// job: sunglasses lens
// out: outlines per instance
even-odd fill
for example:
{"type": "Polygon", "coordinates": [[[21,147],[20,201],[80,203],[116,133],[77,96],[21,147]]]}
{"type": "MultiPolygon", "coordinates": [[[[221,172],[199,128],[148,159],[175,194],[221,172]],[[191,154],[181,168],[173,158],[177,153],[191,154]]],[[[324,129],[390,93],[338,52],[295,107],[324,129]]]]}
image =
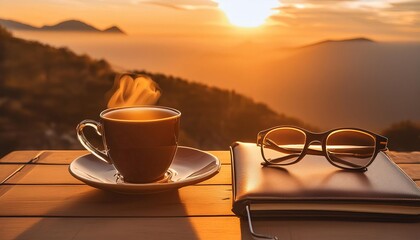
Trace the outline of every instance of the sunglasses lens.
{"type": "Polygon", "coordinates": [[[306,138],[306,136],[304,132],[298,129],[284,127],[272,130],[268,132],[263,140],[262,147],[262,152],[265,159],[269,162],[273,164],[281,165],[285,165],[290,164],[296,161],[302,153],[306,138]]]}
{"type": "Polygon", "coordinates": [[[343,168],[358,169],[366,167],[371,161],[375,151],[375,138],[368,133],[356,130],[338,130],[333,132],[327,137],[326,144],[326,151],[329,159],[337,165],[343,167],[343,168]]]}

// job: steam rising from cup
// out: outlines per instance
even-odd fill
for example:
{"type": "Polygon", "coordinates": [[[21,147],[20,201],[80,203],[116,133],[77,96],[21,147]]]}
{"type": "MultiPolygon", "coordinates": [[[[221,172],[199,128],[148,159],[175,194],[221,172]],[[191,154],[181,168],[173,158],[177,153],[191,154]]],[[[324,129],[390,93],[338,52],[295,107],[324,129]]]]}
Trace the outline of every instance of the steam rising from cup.
{"type": "Polygon", "coordinates": [[[156,103],[161,95],[161,91],[157,83],[148,77],[144,75],[127,74],[123,74],[116,77],[113,88],[111,90],[111,96],[108,102],[107,106],[108,108],[128,106],[139,105],[152,105],[156,103]]]}

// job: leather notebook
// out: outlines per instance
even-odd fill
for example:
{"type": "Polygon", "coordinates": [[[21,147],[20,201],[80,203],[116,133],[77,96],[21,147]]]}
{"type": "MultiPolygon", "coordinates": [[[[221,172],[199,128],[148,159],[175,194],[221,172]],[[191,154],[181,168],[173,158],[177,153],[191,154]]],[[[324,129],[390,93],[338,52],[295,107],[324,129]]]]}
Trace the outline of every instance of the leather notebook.
{"type": "Polygon", "coordinates": [[[246,206],[248,206],[253,216],[267,217],[272,216],[279,217],[338,218],[342,219],[359,218],[378,220],[416,221],[420,220],[420,191],[416,184],[384,153],[380,152],[366,172],[358,172],[339,169],[330,164],[324,156],[307,155],[298,163],[281,167],[260,165],[263,161],[259,147],[254,143],[235,142],[231,147],[233,198],[233,206],[232,211],[239,216],[246,216],[246,206]]]}

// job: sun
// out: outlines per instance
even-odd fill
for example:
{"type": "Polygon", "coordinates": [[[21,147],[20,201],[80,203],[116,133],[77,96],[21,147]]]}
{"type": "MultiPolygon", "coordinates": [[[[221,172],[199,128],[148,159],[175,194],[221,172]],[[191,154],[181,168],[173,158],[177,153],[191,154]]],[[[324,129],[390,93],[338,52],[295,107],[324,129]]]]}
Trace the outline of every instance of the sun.
{"type": "Polygon", "coordinates": [[[230,23],[236,26],[241,27],[256,27],[260,26],[265,23],[267,18],[277,12],[273,9],[279,6],[279,0],[216,0],[218,6],[226,15],[230,23]]]}

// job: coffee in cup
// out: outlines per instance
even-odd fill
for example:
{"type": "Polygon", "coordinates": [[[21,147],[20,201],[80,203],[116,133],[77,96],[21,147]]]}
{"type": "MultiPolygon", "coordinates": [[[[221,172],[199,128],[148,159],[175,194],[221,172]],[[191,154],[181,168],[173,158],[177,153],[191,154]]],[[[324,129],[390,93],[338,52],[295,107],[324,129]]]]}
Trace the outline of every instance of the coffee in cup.
{"type": "Polygon", "coordinates": [[[134,183],[148,183],[158,181],[163,178],[170,166],[175,155],[177,147],[179,132],[179,126],[181,113],[178,110],[166,107],[156,106],[132,106],[128,107],[113,108],[105,110],[100,113],[100,122],[92,120],[83,120],[77,127],[77,135],[79,140],[84,147],[100,159],[114,166],[125,182],[134,183]],[[83,130],[86,126],[93,127],[102,138],[105,150],[100,150],[93,146],[85,137],[83,130]]]}

